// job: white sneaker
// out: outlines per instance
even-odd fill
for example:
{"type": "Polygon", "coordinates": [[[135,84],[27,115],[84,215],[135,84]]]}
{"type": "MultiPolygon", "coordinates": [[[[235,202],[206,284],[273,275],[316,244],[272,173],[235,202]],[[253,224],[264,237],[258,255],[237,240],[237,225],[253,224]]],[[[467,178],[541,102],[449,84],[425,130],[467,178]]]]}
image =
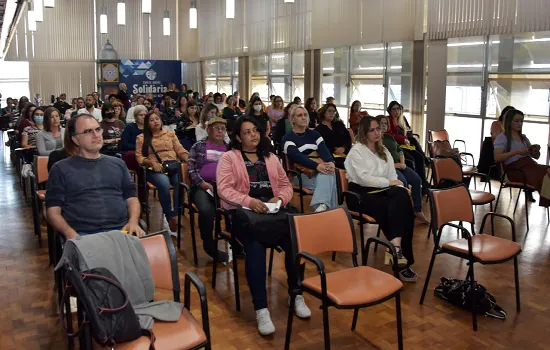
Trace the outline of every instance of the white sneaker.
{"type": "Polygon", "coordinates": [[[256,311],[256,317],[258,325],[258,330],[261,335],[265,336],[273,334],[275,332],[275,328],[273,323],[270,317],[270,313],[268,309],[264,308],[256,311]]]}
{"type": "Polygon", "coordinates": [[[163,219],[163,231],[167,231],[170,232],[171,235],[177,238],[177,232],[174,232],[170,230],[170,227],[168,222],[165,216],[163,219]]]}
{"type": "MultiPolygon", "coordinates": [[[[294,309],[296,314],[299,318],[310,318],[311,316],[311,312],[310,310],[305,303],[305,301],[303,295],[297,295],[295,299],[294,309]]],[[[289,299],[288,303],[290,304],[290,296],[289,299]]]]}
{"type": "Polygon", "coordinates": [[[325,204],[323,203],[319,205],[315,210],[315,212],[322,212],[328,210],[328,206],[325,204]]]}

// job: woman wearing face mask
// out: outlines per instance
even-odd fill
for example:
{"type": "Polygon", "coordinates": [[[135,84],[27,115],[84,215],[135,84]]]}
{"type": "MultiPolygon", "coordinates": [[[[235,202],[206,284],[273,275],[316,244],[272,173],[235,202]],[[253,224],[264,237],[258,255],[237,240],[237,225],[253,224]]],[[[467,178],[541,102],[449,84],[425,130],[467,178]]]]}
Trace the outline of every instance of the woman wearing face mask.
{"type": "Polygon", "coordinates": [[[143,105],[146,107],[147,111],[151,111],[155,105],[154,101],[151,99],[145,99],[143,105]]]}
{"type": "MultiPolygon", "coordinates": [[[[207,126],[206,122],[214,117],[218,116],[219,112],[218,107],[214,104],[208,104],[203,107],[200,117],[200,123],[195,127],[196,139],[197,142],[205,139],[208,137],[207,126]]],[[[230,139],[226,131],[224,138],[224,142],[229,143],[230,139]]]]}
{"type": "Polygon", "coordinates": [[[123,132],[125,128],[125,124],[120,120],[116,119],[115,108],[112,104],[108,103],[104,103],[101,110],[102,116],[102,120],[100,126],[103,130],[103,140],[104,144],[116,144],[120,139],[123,132]]]}
{"type": "Polygon", "coordinates": [[[44,126],[44,109],[40,108],[35,108],[30,116],[30,119],[28,119],[29,125],[24,128],[21,134],[21,147],[25,148],[31,146],[36,146],[36,136],[43,130],[44,126]]]}
{"type": "Polygon", "coordinates": [[[249,108],[244,115],[254,118],[258,120],[263,129],[265,137],[269,137],[271,130],[271,125],[269,117],[264,111],[264,106],[262,101],[259,96],[255,96],[251,99],[249,108]]]}
{"type": "Polygon", "coordinates": [[[176,134],[182,145],[189,151],[193,145],[196,141],[196,131],[195,129],[199,123],[199,118],[198,107],[195,101],[189,101],[186,105],[186,109],[185,113],[181,115],[181,118],[176,129],[176,134]]]}
{"type": "Polygon", "coordinates": [[[60,113],[55,107],[50,107],[45,110],[44,115],[44,130],[37,135],[36,138],[37,150],[40,156],[48,156],[53,151],[58,150],[63,148],[64,132],[64,128],[61,127],[60,120],[60,113]]]}
{"type": "Polygon", "coordinates": [[[236,105],[237,103],[237,99],[232,95],[230,95],[227,99],[227,105],[223,110],[223,119],[227,120],[227,128],[230,132],[233,130],[233,126],[235,123],[237,119],[243,115],[239,108],[238,109],[236,105]]]}

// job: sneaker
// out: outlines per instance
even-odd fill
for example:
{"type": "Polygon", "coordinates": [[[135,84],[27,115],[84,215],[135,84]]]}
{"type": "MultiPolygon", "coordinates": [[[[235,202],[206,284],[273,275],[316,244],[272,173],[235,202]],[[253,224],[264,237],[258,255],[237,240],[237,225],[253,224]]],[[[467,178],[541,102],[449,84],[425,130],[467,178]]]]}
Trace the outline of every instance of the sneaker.
{"type": "Polygon", "coordinates": [[[273,323],[271,319],[269,309],[265,308],[256,311],[256,317],[258,326],[258,330],[261,335],[265,336],[273,334],[275,332],[275,328],[273,323]]]}
{"type": "Polygon", "coordinates": [[[322,203],[315,209],[315,212],[322,212],[328,210],[328,206],[326,204],[322,203]]]}
{"type": "Polygon", "coordinates": [[[404,282],[416,282],[418,278],[417,274],[409,267],[408,267],[400,271],[399,272],[399,278],[404,282]]]}
{"type": "Polygon", "coordinates": [[[170,228],[169,224],[165,216],[163,219],[163,231],[171,231],[170,228]]]}
{"type": "MultiPolygon", "coordinates": [[[[294,309],[296,314],[299,318],[310,318],[311,316],[311,312],[310,310],[305,303],[305,301],[303,295],[297,295],[295,299],[294,309]]],[[[290,306],[290,298],[291,300],[290,296],[288,302],[290,306]]]]}

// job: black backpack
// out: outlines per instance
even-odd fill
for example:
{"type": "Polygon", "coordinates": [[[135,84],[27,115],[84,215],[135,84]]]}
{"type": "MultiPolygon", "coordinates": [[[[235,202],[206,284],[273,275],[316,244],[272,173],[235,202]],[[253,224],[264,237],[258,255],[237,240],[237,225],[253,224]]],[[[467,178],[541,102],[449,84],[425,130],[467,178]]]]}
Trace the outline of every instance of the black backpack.
{"type": "Polygon", "coordinates": [[[484,286],[474,281],[473,288],[469,281],[454,279],[450,279],[442,277],[439,285],[435,288],[434,293],[436,296],[464,309],[471,310],[472,298],[476,298],[476,309],[477,313],[503,320],[506,318],[506,313],[496,302],[496,300],[492,294],[488,292],[484,286]]]}
{"type": "MultiPolygon", "coordinates": [[[[127,295],[117,278],[107,268],[96,268],[82,272],[78,271],[69,260],[65,260],[64,269],[66,281],[62,300],[60,306],[60,316],[62,325],[65,329],[65,304],[71,293],[76,294],[84,310],[78,310],[84,314],[82,325],[89,323],[91,327],[91,334],[100,345],[113,347],[117,343],[134,340],[143,335],[150,337],[151,341],[150,349],[154,349],[154,337],[152,331],[141,329],[138,317],[134,311],[127,295]]],[[[73,337],[78,334],[78,330],[69,336],[73,337]]]]}

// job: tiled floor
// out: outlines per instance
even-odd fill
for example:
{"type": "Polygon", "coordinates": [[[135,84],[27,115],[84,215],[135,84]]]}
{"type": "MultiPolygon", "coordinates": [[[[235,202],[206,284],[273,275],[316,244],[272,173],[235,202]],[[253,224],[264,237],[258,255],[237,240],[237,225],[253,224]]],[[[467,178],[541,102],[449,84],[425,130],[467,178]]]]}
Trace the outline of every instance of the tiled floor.
{"type": "MultiPolygon", "coordinates": [[[[522,310],[519,314],[515,311],[513,264],[476,267],[476,278],[494,294],[500,305],[509,313],[505,321],[479,317],[479,332],[472,332],[470,314],[435,298],[432,291],[439,277],[465,277],[467,265],[457,258],[442,256],[437,258],[428,295],[423,307],[418,303],[434,242],[426,239],[427,226],[416,226],[414,245],[416,260],[415,269],[420,277],[418,283],[406,285],[402,295],[405,348],[462,349],[468,348],[549,349],[546,331],[550,326],[550,299],[548,295],[550,288],[550,245],[549,228],[545,212],[534,203],[530,208],[531,231],[525,233],[523,199],[516,214],[518,238],[524,249],[520,259],[520,274],[522,310]]],[[[0,213],[1,217],[0,246],[0,349],[62,349],[67,346],[56,314],[52,266],[48,266],[48,248],[39,248],[33,230],[30,204],[25,201],[7,151],[2,150],[0,158],[0,213]]],[[[199,246],[200,259],[198,268],[193,267],[190,240],[186,229],[184,243],[178,257],[181,278],[188,271],[195,271],[207,285],[213,349],[262,349],[283,347],[287,313],[286,277],[281,254],[276,254],[273,277],[267,281],[271,312],[277,331],[274,336],[262,338],[257,332],[254,312],[244,273],[244,263],[239,260],[242,312],[235,311],[233,282],[229,268],[219,267],[216,290],[211,289],[211,264],[199,246]]],[[[351,332],[352,311],[330,310],[330,322],[333,349],[393,349],[397,347],[394,302],[387,303],[361,311],[356,331],[351,332]]],[[[311,320],[294,322],[292,349],[318,349],[323,347],[322,316],[318,301],[306,295],[306,300],[313,313],[311,320]]],[[[329,272],[351,264],[349,258],[340,253],[336,262],[330,262],[329,254],[323,256],[329,272]]],[[[513,208],[506,190],[499,211],[512,215],[513,208]]],[[[370,263],[388,272],[384,263],[381,248],[370,263]]],[[[156,204],[153,214],[153,229],[160,227],[160,208],[156,204]]],[[[477,208],[475,219],[479,220],[489,208],[477,208]]],[[[509,231],[499,224],[498,230],[503,237],[510,237],[509,231]]],[[[455,230],[445,234],[449,239],[455,237],[455,230]]],[[[368,229],[368,235],[375,235],[375,226],[368,229]]],[[[192,310],[197,314],[198,303],[194,301],[192,310]]],[[[316,272],[312,269],[308,269],[309,276],[316,272]]]]}

